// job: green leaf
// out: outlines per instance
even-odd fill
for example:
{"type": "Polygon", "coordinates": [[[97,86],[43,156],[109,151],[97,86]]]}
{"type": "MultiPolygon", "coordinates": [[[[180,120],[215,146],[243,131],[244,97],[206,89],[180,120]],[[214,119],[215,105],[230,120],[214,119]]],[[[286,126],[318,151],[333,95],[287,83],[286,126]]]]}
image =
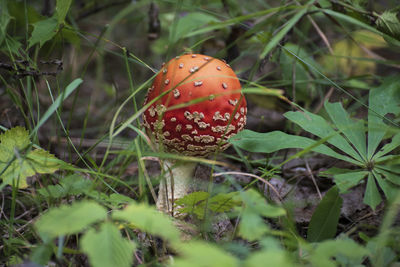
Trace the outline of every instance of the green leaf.
{"type": "Polygon", "coordinates": [[[264,234],[268,232],[269,228],[264,221],[262,217],[274,218],[285,215],[287,213],[283,208],[277,207],[267,204],[266,200],[256,191],[254,189],[250,189],[238,195],[238,197],[244,204],[241,220],[239,226],[239,235],[246,239],[250,241],[259,240],[264,234]]]}
{"type": "Polygon", "coordinates": [[[318,243],[316,249],[311,253],[310,257],[310,261],[313,266],[335,267],[339,265],[337,265],[333,258],[344,257],[348,259],[353,262],[362,262],[363,258],[368,254],[368,251],[354,241],[348,238],[345,239],[329,240],[318,243]]]}
{"type": "Polygon", "coordinates": [[[15,126],[17,127],[12,128],[9,130],[0,135],[0,147],[1,151],[0,156],[2,160],[6,160],[12,158],[14,149],[18,150],[22,150],[27,148],[30,144],[29,133],[25,128],[20,126],[15,126]]]}
{"type": "Polygon", "coordinates": [[[55,237],[65,235],[72,234],[80,232],[93,223],[106,219],[107,215],[107,210],[95,202],[91,201],[83,201],[81,202],[77,202],[71,205],[63,205],[57,208],[52,208],[41,216],[35,224],[37,230],[43,239],[50,240],[55,237]]]}
{"type": "Polygon", "coordinates": [[[287,112],[283,115],[293,122],[297,124],[302,128],[307,131],[321,138],[325,138],[331,136],[327,141],[329,143],[333,145],[351,156],[355,159],[360,161],[362,160],[360,156],[347,141],[345,138],[344,138],[331,127],[324,118],[315,114],[309,112],[305,110],[302,112],[287,112]]]}
{"type": "MultiPolygon", "coordinates": [[[[384,79],[383,83],[378,87],[370,91],[369,98],[369,107],[370,109],[368,113],[368,159],[372,158],[379,144],[383,138],[388,129],[388,125],[385,124],[382,118],[388,113],[392,113],[396,115],[400,113],[400,81],[400,76],[392,76],[384,79]]],[[[379,156],[385,155],[379,152],[378,152],[379,156]]],[[[378,158],[377,154],[374,158],[378,158]]]]}
{"type": "Polygon", "coordinates": [[[153,207],[143,204],[132,203],[127,206],[122,211],[117,210],[112,213],[112,219],[123,220],[133,224],[133,225],[141,230],[149,233],[153,235],[159,236],[169,241],[174,242],[179,241],[180,234],[170,218],[164,214],[159,212],[153,207]]]}
{"type": "Polygon", "coordinates": [[[56,5],[56,9],[58,22],[59,24],[64,23],[64,21],[70,7],[72,0],[57,0],[56,5]]]}
{"type": "Polygon", "coordinates": [[[314,140],[304,137],[300,136],[290,135],[280,131],[274,131],[266,133],[260,133],[245,129],[237,134],[233,137],[229,139],[230,143],[243,149],[252,152],[267,153],[271,153],[283,149],[292,148],[309,149],[313,151],[333,157],[343,160],[348,161],[352,163],[357,164],[358,162],[346,156],[337,153],[325,145],[321,144],[314,140]]]}
{"type": "Polygon", "coordinates": [[[400,174],[396,174],[385,170],[380,168],[377,168],[377,172],[378,172],[385,176],[386,179],[392,183],[400,186],[400,174]]]}
{"type": "Polygon", "coordinates": [[[365,131],[363,122],[360,120],[355,122],[351,119],[346,111],[342,106],[340,102],[333,103],[325,102],[325,108],[329,115],[331,119],[339,130],[342,132],[355,147],[359,153],[361,157],[365,160],[367,155],[366,142],[365,131]]]}
{"type": "Polygon", "coordinates": [[[384,180],[379,172],[380,171],[374,171],[372,172],[375,179],[378,183],[379,187],[381,188],[385,195],[387,200],[391,201],[394,200],[399,192],[399,190],[392,184],[385,179],[384,180]]]}
{"type": "Polygon", "coordinates": [[[213,22],[217,22],[219,21],[216,17],[209,14],[204,13],[200,12],[191,12],[186,15],[178,20],[177,21],[176,27],[173,32],[172,30],[171,33],[171,42],[175,42],[179,40],[188,34],[208,23],[213,22]]]}
{"type": "Polygon", "coordinates": [[[394,135],[391,142],[384,145],[373,157],[374,160],[376,160],[389,153],[393,150],[400,146],[400,133],[397,133],[399,134],[394,135]]]}
{"type": "Polygon", "coordinates": [[[272,266],[286,267],[290,267],[294,266],[293,262],[292,261],[285,251],[273,249],[274,250],[265,250],[253,253],[246,259],[243,266],[246,267],[272,266]]]}
{"type": "Polygon", "coordinates": [[[68,195],[78,195],[86,192],[90,189],[92,185],[92,181],[78,174],[72,174],[60,180],[60,184],[47,186],[46,188],[41,188],[37,191],[42,195],[46,197],[50,197],[59,198],[64,197],[68,195]]]}
{"type": "Polygon", "coordinates": [[[105,222],[100,227],[99,231],[92,229],[85,233],[81,240],[81,245],[82,251],[86,253],[88,256],[91,266],[96,267],[107,267],[111,266],[126,267],[132,266],[133,262],[133,252],[135,248],[134,244],[128,240],[123,238],[117,226],[109,222],[105,222]]]}
{"type": "Polygon", "coordinates": [[[324,9],[320,11],[322,11],[327,14],[344,21],[346,21],[352,24],[356,25],[360,27],[368,30],[374,33],[375,33],[379,34],[383,36],[385,40],[396,46],[400,46],[400,41],[383,32],[378,30],[371,26],[356,19],[352,18],[352,17],[342,13],[327,9],[324,9]]]}
{"type": "Polygon", "coordinates": [[[241,201],[234,200],[239,193],[240,192],[231,192],[229,193],[221,193],[216,195],[210,199],[208,205],[209,209],[213,211],[214,212],[218,212],[220,213],[229,211],[236,206],[241,204],[241,201]]]}
{"type": "Polygon", "coordinates": [[[317,242],[332,238],[336,235],[338,222],[343,201],[339,194],[338,188],[334,186],[328,191],[319,204],[313,214],[310,222],[307,234],[307,240],[310,242],[317,242]]]}
{"type": "Polygon", "coordinates": [[[380,15],[376,21],[379,30],[397,39],[398,40],[400,40],[400,22],[398,18],[397,17],[397,13],[392,11],[385,11],[380,15]]]}
{"type": "Polygon", "coordinates": [[[207,208],[212,211],[220,213],[228,211],[242,202],[235,200],[236,195],[237,196],[238,192],[225,193],[218,194],[210,198],[209,197],[209,193],[207,192],[198,191],[189,194],[180,199],[176,200],[175,204],[179,207],[179,212],[184,213],[196,214],[199,219],[203,219],[205,211],[206,204],[206,200],[208,199],[207,208]]]}
{"type": "Polygon", "coordinates": [[[58,24],[57,20],[53,17],[52,17],[40,21],[33,24],[34,29],[33,30],[31,36],[28,41],[29,43],[28,48],[29,48],[38,43],[39,43],[40,47],[45,43],[51,39],[56,35],[57,31],[58,24]]]}
{"type": "Polygon", "coordinates": [[[180,254],[180,256],[175,258],[172,262],[170,266],[179,267],[185,267],[189,266],[194,267],[215,267],[228,266],[232,267],[239,266],[238,260],[234,257],[228,253],[223,250],[219,247],[212,244],[198,241],[191,241],[187,243],[181,242],[177,248],[177,250],[180,254]]]}
{"type": "Polygon", "coordinates": [[[60,165],[62,162],[48,152],[41,149],[30,150],[29,146],[30,142],[27,130],[22,127],[15,127],[0,135],[0,177],[3,181],[4,184],[14,185],[20,188],[26,188],[27,186],[26,178],[32,176],[37,173],[52,173],[59,169],[60,165]]]}
{"type": "Polygon", "coordinates": [[[66,87],[65,91],[60,94],[48,109],[45,113],[32,131],[32,134],[37,132],[37,131],[47,120],[61,105],[66,98],[84,81],[80,78],[78,78],[73,81],[66,87]]]}
{"type": "Polygon", "coordinates": [[[178,208],[179,212],[182,213],[196,214],[196,216],[200,219],[204,218],[204,205],[200,206],[200,202],[205,203],[203,202],[209,198],[209,192],[197,191],[184,196],[185,197],[175,200],[175,204],[178,208]],[[181,206],[180,208],[178,207],[181,206]]]}
{"type": "Polygon", "coordinates": [[[370,174],[369,172],[367,185],[364,197],[364,203],[368,205],[369,205],[374,211],[376,207],[382,200],[380,194],[376,185],[375,180],[371,172],[370,174]]]}
{"type": "Polygon", "coordinates": [[[354,171],[348,170],[348,172],[343,173],[334,175],[334,180],[341,193],[344,193],[349,189],[353,187],[359,183],[368,173],[367,171],[354,171]]]}
{"type": "Polygon", "coordinates": [[[7,27],[11,19],[11,17],[9,14],[7,5],[7,1],[0,1],[0,8],[1,12],[0,21],[0,46],[6,37],[7,29],[7,27]]]}
{"type": "Polygon", "coordinates": [[[272,39],[271,39],[263,50],[259,57],[260,59],[264,59],[264,58],[274,47],[278,45],[278,44],[285,36],[296,24],[306,13],[308,10],[308,4],[312,2],[313,1],[308,2],[305,6],[299,7],[300,10],[296,12],[294,16],[288,21],[283,25],[285,25],[280,31],[276,33],[272,39]]]}
{"type": "Polygon", "coordinates": [[[52,244],[40,244],[32,250],[32,252],[30,256],[30,260],[33,262],[42,266],[46,265],[49,261],[50,260],[53,253],[53,249],[51,245],[52,244]]]}

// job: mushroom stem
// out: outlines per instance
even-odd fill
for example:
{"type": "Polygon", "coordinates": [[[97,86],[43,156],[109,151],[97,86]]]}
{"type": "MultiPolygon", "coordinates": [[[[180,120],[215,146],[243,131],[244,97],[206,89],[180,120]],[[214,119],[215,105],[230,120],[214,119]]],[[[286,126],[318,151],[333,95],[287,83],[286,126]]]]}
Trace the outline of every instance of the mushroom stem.
{"type": "Polygon", "coordinates": [[[189,191],[192,179],[194,176],[195,169],[197,164],[193,162],[178,162],[170,160],[165,160],[163,165],[164,173],[164,177],[161,181],[159,187],[158,199],[156,205],[158,210],[159,210],[172,215],[176,215],[176,213],[173,206],[175,201],[176,200],[185,196],[189,191]]]}

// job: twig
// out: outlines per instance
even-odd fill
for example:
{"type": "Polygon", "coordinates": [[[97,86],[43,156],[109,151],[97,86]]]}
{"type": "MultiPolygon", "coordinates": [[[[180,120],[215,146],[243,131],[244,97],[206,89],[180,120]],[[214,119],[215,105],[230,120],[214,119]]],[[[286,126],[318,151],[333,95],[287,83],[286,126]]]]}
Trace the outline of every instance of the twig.
{"type": "Polygon", "coordinates": [[[306,158],[305,161],[304,159],[305,163],[305,164],[308,172],[312,180],[314,185],[316,188],[319,198],[322,200],[322,196],[318,186],[316,182],[316,180],[311,170],[308,162],[306,158]]]}

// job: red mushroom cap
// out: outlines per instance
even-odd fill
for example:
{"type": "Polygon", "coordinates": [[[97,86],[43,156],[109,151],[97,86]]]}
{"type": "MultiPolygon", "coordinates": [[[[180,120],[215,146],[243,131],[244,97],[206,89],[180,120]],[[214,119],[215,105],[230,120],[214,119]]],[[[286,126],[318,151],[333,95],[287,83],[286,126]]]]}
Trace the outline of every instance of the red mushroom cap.
{"type": "Polygon", "coordinates": [[[241,85],[236,75],[229,65],[218,59],[199,54],[187,54],[175,58],[164,65],[155,79],[153,85],[149,90],[145,104],[158,97],[158,98],[143,114],[143,123],[149,134],[153,135],[158,143],[162,143],[168,151],[193,156],[206,156],[219,149],[223,151],[229,144],[225,141],[245,127],[247,108],[245,99],[241,92],[241,85]],[[163,93],[162,97],[158,96],[163,93]]]}

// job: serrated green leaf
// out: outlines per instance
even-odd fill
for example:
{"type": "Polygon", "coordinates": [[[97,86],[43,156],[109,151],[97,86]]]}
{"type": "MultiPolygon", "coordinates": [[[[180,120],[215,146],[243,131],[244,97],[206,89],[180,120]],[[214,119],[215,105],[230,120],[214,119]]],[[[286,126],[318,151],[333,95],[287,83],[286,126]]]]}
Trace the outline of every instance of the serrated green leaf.
{"type": "Polygon", "coordinates": [[[236,200],[237,196],[238,196],[239,192],[231,192],[229,193],[221,193],[214,196],[210,199],[208,205],[209,209],[213,211],[214,212],[225,212],[229,211],[236,206],[241,204],[241,201],[236,200]]]}
{"type": "Polygon", "coordinates": [[[105,222],[100,226],[100,230],[91,229],[85,233],[81,240],[81,245],[82,251],[86,253],[88,256],[91,266],[96,267],[107,267],[111,266],[128,267],[133,265],[133,252],[135,248],[134,243],[128,240],[123,238],[117,226],[109,222],[105,222]]]}
{"type": "Polygon", "coordinates": [[[379,30],[399,40],[400,40],[400,22],[397,16],[397,13],[392,11],[385,11],[380,15],[376,21],[379,30]]]}
{"type": "Polygon", "coordinates": [[[365,160],[367,155],[366,140],[364,125],[364,123],[360,120],[356,122],[351,119],[348,114],[346,110],[345,110],[340,102],[333,103],[325,102],[325,108],[335,125],[348,139],[352,143],[359,153],[361,157],[365,160]]]}
{"type": "Polygon", "coordinates": [[[64,197],[68,195],[78,195],[86,192],[90,189],[92,185],[92,180],[86,179],[82,176],[78,174],[72,174],[60,180],[60,184],[47,186],[46,188],[41,188],[37,190],[42,195],[46,197],[52,197],[57,198],[64,197]]]}
{"type": "Polygon", "coordinates": [[[184,213],[195,214],[199,219],[203,219],[205,211],[206,204],[206,200],[208,199],[207,208],[212,211],[219,213],[226,212],[230,210],[235,206],[241,203],[241,202],[234,199],[238,192],[224,193],[218,194],[210,198],[209,197],[209,193],[207,192],[198,191],[189,194],[180,199],[176,200],[175,204],[179,209],[179,213],[184,213]]]}
{"type": "Polygon", "coordinates": [[[28,132],[24,127],[15,127],[0,135],[0,178],[2,179],[4,184],[14,185],[20,188],[26,188],[27,186],[26,178],[32,176],[37,173],[53,173],[59,169],[61,161],[45,150],[39,149],[31,150],[29,149],[30,143],[28,132]]]}
{"type": "Polygon", "coordinates": [[[280,131],[274,131],[266,133],[260,133],[245,129],[237,134],[233,137],[229,139],[230,143],[243,149],[252,152],[267,153],[271,153],[283,149],[292,148],[309,149],[313,151],[333,157],[353,163],[357,164],[360,163],[346,156],[337,153],[325,145],[321,144],[317,145],[317,141],[304,137],[300,136],[290,135],[280,131]]]}
{"type": "Polygon", "coordinates": [[[72,0],[57,0],[56,4],[56,8],[58,23],[63,23],[70,7],[72,0]]]}
{"type": "Polygon", "coordinates": [[[239,266],[239,263],[237,259],[219,247],[208,243],[197,241],[192,241],[187,243],[180,243],[176,250],[180,252],[180,256],[175,258],[171,263],[170,266],[179,267],[185,267],[189,266],[194,267],[203,267],[205,266],[210,267],[233,266],[231,267],[239,266]]]}
{"type": "Polygon", "coordinates": [[[178,241],[180,234],[178,230],[174,225],[172,221],[169,217],[162,213],[158,211],[153,207],[143,204],[139,204],[134,203],[130,204],[122,210],[117,210],[112,213],[112,219],[122,220],[131,223],[136,227],[143,231],[147,232],[153,235],[159,236],[169,241],[174,242],[178,241]]]}
{"type": "Polygon", "coordinates": [[[38,221],[34,224],[37,230],[43,239],[50,240],[54,238],[54,237],[71,234],[78,233],[82,231],[91,224],[106,219],[107,215],[107,210],[95,202],[91,201],[74,202],[72,205],[63,205],[57,208],[52,208],[40,217],[38,221]]]}
{"type": "Polygon", "coordinates": [[[321,138],[325,138],[331,136],[327,141],[329,143],[333,145],[349,155],[355,159],[360,161],[362,160],[360,156],[347,141],[330,126],[324,118],[315,114],[309,112],[303,109],[303,112],[287,112],[283,115],[293,122],[297,124],[302,128],[307,131],[321,138]]]}
{"type": "Polygon", "coordinates": [[[368,171],[359,171],[355,172],[350,170],[349,171],[341,174],[338,174],[334,175],[334,180],[341,193],[344,193],[349,189],[353,187],[359,183],[362,179],[368,175],[368,171]]]}
{"type": "Polygon", "coordinates": [[[12,158],[14,149],[21,150],[26,149],[30,144],[29,133],[25,128],[20,126],[15,126],[17,127],[12,128],[9,130],[0,135],[0,147],[3,149],[2,152],[6,151],[11,152],[11,155],[7,155],[2,153],[0,155],[0,159],[2,160],[6,160],[12,158]]]}
{"type": "Polygon", "coordinates": [[[309,226],[307,234],[307,240],[310,242],[317,242],[332,238],[336,235],[338,222],[343,201],[339,194],[337,187],[332,187],[326,194],[318,205],[312,216],[309,226]]]}
{"type": "Polygon", "coordinates": [[[209,199],[209,194],[208,192],[198,191],[199,192],[194,192],[187,195],[182,198],[175,201],[175,205],[177,206],[179,212],[182,213],[195,214],[199,219],[203,219],[204,218],[205,208],[205,204],[204,206],[205,200],[209,199]]]}
{"type": "Polygon", "coordinates": [[[266,201],[257,191],[251,189],[241,193],[236,197],[244,203],[241,220],[239,226],[239,235],[248,240],[252,241],[260,239],[264,234],[268,232],[269,228],[264,221],[262,217],[274,218],[285,215],[286,211],[282,208],[269,205],[266,201]]]}
{"type": "Polygon", "coordinates": [[[373,173],[369,173],[368,178],[367,185],[364,197],[364,203],[368,205],[374,210],[379,203],[381,203],[382,199],[379,192],[375,182],[375,180],[372,174],[373,173]]]}
{"type": "Polygon", "coordinates": [[[58,24],[57,20],[53,17],[52,17],[40,21],[33,24],[34,29],[33,30],[28,42],[29,42],[28,48],[29,48],[38,43],[40,47],[45,43],[50,40],[56,35],[57,31],[58,24]]]}
{"type": "Polygon", "coordinates": [[[322,11],[327,14],[332,16],[340,20],[342,20],[368,30],[374,33],[375,33],[379,34],[383,36],[385,40],[396,46],[400,46],[400,41],[383,32],[378,30],[371,26],[356,19],[351,17],[351,16],[338,12],[328,9],[323,9],[322,11]]]}

